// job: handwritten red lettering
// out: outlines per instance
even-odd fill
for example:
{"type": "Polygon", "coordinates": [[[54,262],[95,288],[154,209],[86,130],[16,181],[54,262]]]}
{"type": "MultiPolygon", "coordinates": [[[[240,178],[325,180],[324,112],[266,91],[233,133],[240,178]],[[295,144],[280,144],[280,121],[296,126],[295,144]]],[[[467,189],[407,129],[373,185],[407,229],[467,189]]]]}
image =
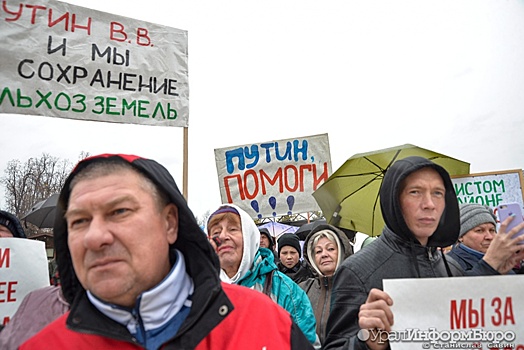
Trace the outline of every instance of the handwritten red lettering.
{"type": "Polygon", "coordinates": [[[1,249],[0,247],[0,268],[9,268],[10,266],[10,248],[1,249]],[[4,265],[5,263],[5,267],[4,265]]]}
{"type": "Polygon", "coordinates": [[[17,300],[15,296],[13,295],[17,292],[15,288],[18,283],[17,281],[10,281],[8,282],[0,282],[0,303],[12,302],[16,302],[17,300]],[[6,294],[7,298],[3,296],[6,294]]]}

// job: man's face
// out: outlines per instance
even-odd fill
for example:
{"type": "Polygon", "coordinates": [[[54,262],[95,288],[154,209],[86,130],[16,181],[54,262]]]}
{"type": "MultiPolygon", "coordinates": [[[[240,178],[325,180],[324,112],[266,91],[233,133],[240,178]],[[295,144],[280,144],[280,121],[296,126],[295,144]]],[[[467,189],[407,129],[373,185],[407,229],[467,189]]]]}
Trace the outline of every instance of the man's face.
{"type": "Polygon", "coordinates": [[[292,268],[298,263],[299,259],[299,255],[298,251],[294,248],[290,246],[284,246],[280,251],[280,259],[283,265],[288,268],[292,268]]]}
{"type": "Polygon", "coordinates": [[[178,208],[172,203],[160,209],[144,180],[137,174],[129,170],[123,170],[113,174],[79,181],[72,190],[66,215],[68,230],[68,243],[75,271],[82,286],[104,301],[127,307],[135,306],[137,296],[157,285],[170,271],[169,245],[176,241],[178,230],[178,208]]]}
{"type": "Polygon", "coordinates": [[[0,238],[7,238],[14,237],[12,233],[6,226],[2,225],[0,225],[0,238]]]}
{"type": "Polygon", "coordinates": [[[261,234],[260,237],[260,247],[263,248],[269,248],[270,244],[269,239],[265,234],[261,234]]]}
{"type": "Polygon", "coordinates": [[[496,227],[491,223],[484,223],[470,230],[463,235],[459,240],[465,245],[473,249],[483,253],[486,253],[496,233],[496,227]]]}
{"type": "Polygon", "coordinates": [[[441,216],[445,208],[445,187],[442,179],[436,170],[426,167],[412,173],[403,181],[404,187],[400,194],[400,203],[405,222],[418,240],[422,245],[426,245],[429,237],[433,234],[438,226],[441,216]]]}
{"type": "Polygon", "coordinates": [[[243,237],[240,217],[237,215],[229,215],[228,218],[223,219],[208,229],[209,236],[211,239],[218,238],[221,243],[218,247],[213,243],[219,258],[221,268],[222,268],[231,279],[237,272],[241,263],[243,254],[243,237]]]}

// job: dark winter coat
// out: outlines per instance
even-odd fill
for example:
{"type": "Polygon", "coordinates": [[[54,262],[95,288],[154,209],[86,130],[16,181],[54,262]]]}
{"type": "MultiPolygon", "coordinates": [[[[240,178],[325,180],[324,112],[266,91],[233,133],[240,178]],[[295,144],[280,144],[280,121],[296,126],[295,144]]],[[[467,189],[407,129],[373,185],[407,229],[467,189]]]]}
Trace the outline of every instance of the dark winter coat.
{"type": "Polygon", "coordinates": [[[293,268],[287,268],[281,261],[277,263],[277,268],[278,266],[279,271],[285,274],[289,277],[296,283],[298,284],[308,279],[313,276],[312,272],[305,262],[300,260],[293,268]]]}
{"type": "MultiPolygon", "coordinates": [[[[448,260],[452,259],[458,263],[462,268],[465,272],[466,275],[481,275],[482,271],[489,271],[490,267],[482,258],[485,254],[478,252],[467,251],[469,250],[461,243],[457,243],[447,254],[446,257],[448,260]]],[[[515,274],[514,270],[510,270],[507,274],[515,274]]]]}
{"type": "MultiPolygon", "coordinates": [[[[460,265],[453,261],[447,262],[437,247],[446,247],[452,245],[458,238],[460,224],[457,198],[449,175],[443,168],[424,158],[418,157],[409,157],[398,161],[391,166],[385,175],[380,192],[380,202],[385,225],[380,237],[347,259],[337,271],[334,277],[331,310],[327,326],[327,335],[324,349],[367,349],[365,342],[358,339],[357,334],[360,329],[358,325],[358,315],[360,306],[365,303],[369,292],[373,288],[383,289],[383,280],[397,278],[422,278],[464,275],[460,265]],[[410,174],[424,167],[433,168],[441,175],[445,186],[445,209],[436,230],[428,240],[427,246],[421,245],[406,224],[400,206],[400,187],[402,181],[410,174]]],[[[492,269],[484,274],[494,274],[492,269]]]]}

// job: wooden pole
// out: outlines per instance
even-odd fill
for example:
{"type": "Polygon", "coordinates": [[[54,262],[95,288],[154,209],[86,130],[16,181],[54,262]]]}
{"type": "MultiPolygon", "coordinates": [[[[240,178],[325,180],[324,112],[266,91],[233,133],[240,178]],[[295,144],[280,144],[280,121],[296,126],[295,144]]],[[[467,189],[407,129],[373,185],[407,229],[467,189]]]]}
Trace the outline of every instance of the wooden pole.
{"type": "Polygon", "coordinates": [[[188,198],[188,127],[184,127],[183,130],[183,144],[184,142],[183,149],[183,196],[184,196],[187,202],[188,198]]]}

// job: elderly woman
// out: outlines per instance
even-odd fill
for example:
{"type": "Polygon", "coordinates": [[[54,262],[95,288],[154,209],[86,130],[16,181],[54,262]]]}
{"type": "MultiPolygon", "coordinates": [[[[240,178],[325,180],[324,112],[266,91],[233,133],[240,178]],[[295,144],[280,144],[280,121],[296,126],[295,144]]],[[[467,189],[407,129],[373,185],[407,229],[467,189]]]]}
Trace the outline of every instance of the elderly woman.
{"type": "MultiPolygon", "coordinates": [[[[490,248],[493,250],[499,249],[498,242],[504,236],[497,236],[496,221],[496,217],[490,207],[474,203],[465,203],[460,205],[460,231],[458,241],[446,255],[450,257],[460,264],[465,271],[470,271],[480,265],[488,266],[488,263],[483,259],[490,248]]],[[[515,274],[514,270],[510,270],[506,274],[515,274]]]]}
{"type": "Polygon", "coordinates": [[[342,231],[331,225],[327,224],[322,224],[313,228],[306,238],[304,245],[304,257],[316,272],[317,276],[300,283],[300,287],[306,292],[312,304],[317,326],[316,330],[322,345],[325,338],[327,321],[330,311],[331,292],[333,279],[333,275],[342,261],[353,253],[352,247],[348,238],[342,231]]]}
{"type": "Polygon", "coordinates": [[[266,248],[259,248],[260,242],[260,231],[248,214],[240,208],[231,204],[224,204],[209,217],[207,225],[207,232],[211,243],[217,252],[221,268],[220,277],[223,282],[236,284],[248,287],[264,293],[290,313],[292,318],[308,339],[317,348],[321,347],[315,328],[315,320],[310,302],[305,292],[285,274],[279,272],[275,263],[273,252],[266,248]]]}

